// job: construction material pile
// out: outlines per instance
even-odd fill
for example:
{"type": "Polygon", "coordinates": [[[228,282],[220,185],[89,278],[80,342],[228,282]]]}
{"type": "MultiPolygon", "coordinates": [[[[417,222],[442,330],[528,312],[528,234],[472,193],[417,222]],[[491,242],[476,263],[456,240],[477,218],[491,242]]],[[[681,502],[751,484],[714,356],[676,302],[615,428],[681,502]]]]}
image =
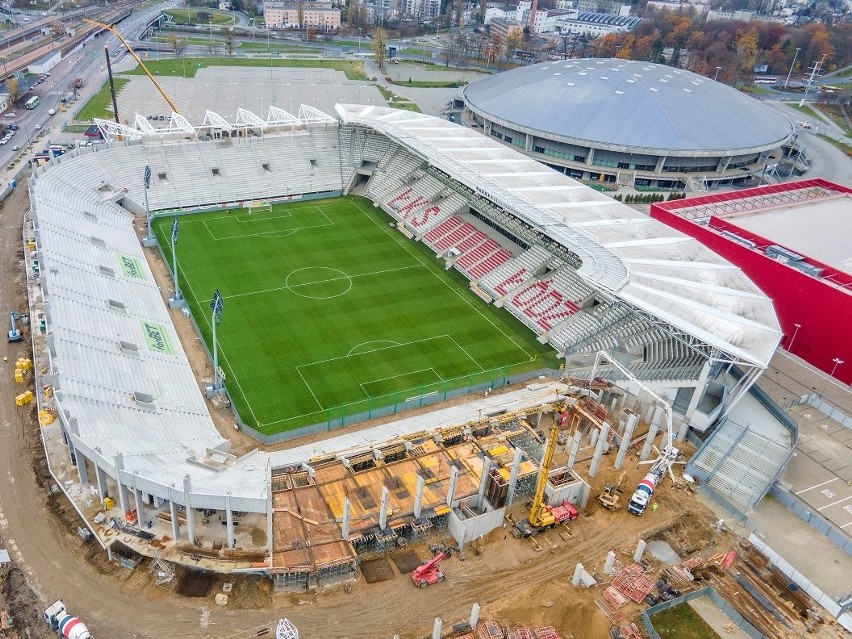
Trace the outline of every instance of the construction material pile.
{"type": "Polygon", "coordinates": [[[475,632],[467,633],[457,639],[561,639],[559,633],[551,626],[538,627],[520,626],[512,628],[508,627],[504,628],[497,623],[492,621],[485,621],[478,624],[475,632]]]}

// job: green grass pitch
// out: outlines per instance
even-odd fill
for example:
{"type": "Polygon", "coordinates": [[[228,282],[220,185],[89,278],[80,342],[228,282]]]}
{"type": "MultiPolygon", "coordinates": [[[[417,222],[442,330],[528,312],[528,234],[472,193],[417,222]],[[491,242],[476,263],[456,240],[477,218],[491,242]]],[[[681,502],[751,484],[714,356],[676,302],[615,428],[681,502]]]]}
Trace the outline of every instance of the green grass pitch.
{"type": "MultiPolygon", "coordinates": [[[[181,290],[209,348],[212,341],[210,301],[216,287],[225,299],[223,318],[217,329],[220,365],[226,374],[226,386],[243,422],[268,435],[385,406],[431,392],[440,392],[533,369],[559,365],[554,350],[537,342],[533,333],[505,311],[486,304],[468,290],[465,278],[455,271],[447,271],[427,246],[407,239],[389,225],[390,218],[364,198],[342,197],[333,199],[295,202],[181,216],[177,249],[181,290]]],[[[171,266],[171,217],[159,217],[153,225],[161,247],[171,266]]]]}

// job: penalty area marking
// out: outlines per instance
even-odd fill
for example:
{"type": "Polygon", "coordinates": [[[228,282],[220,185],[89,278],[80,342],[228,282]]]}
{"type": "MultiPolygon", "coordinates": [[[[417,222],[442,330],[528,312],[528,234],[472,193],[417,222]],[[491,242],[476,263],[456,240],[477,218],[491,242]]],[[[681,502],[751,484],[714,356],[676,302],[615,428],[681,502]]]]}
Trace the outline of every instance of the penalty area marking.
{"type": "Polygon", "coordinates": [[[441,383],[445,381],[443,377],[433,368],[430,367],[417,370],[404,372],[396,375],[380,378],[359,383],[362,391],[371,400],[373,396],[368,393],[364,387],[365,384],[368,385],[383,381],[390,380],[427,371],[431,371],[441,383]]]}

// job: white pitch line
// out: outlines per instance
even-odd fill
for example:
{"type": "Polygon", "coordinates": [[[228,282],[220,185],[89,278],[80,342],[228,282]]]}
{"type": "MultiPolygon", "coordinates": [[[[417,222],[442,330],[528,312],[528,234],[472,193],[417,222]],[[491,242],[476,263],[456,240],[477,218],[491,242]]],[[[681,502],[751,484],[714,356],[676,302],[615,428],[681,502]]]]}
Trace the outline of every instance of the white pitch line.
{"type": "MultiPolygon", "coordinates": [[[[288,285],[255,291],[230,295],[225,299],[229,299],[273,292],[306,286],[331,282],[375,275],[421,267],[423,265],[412,265],[408,266],[354,275],[346,275],[343,277],[337,277],[300,284],[288,285]]],[[[329,269],[329,267],[320,266],[315,268],[329,269]]]]}
{"type": "Polygon", "coordinates": [[[448,335],[449,338],[476,366],[480,368],[480,371],[484,372],[485,370],[478,361],[473,358],[453,337],[448,335]]]}
{"type": "MultiPolygon", "coordinates": [[[[446,381],[431,367],[422,369],[401,373],[397,375],[386,377],[359,383],[363,393],[370,399],[374,398],[364,389],[364,384],[371,384],[401,377],[426,371],[432,371],[440,382],[446,381]]],[[[400,390],[406,390],[405,388],[400,390]]]]}
{"type": "MultiPolygon", "coordinates": [[[[395,348],[402,346],[406,346],[448,337],[448,335],[440,335],[427,338],[407,342],[393,346],[382,347],[363,352],[364,353],[356,353],[355,356],[395,348]]],[[[345,355],[312,362],[298,365],[301,367],[309,367],[318,364],[322,364],[348,358],[351,355],[345,355]]]]}
{"type": "Polygon", "coordinates": [[[325,410],[321,403],[319,401],[312,388],[300,371],[299,366],[294,367],[301,378],[303,382],[310,392],[320,409],[321,410],[325,410]]]}

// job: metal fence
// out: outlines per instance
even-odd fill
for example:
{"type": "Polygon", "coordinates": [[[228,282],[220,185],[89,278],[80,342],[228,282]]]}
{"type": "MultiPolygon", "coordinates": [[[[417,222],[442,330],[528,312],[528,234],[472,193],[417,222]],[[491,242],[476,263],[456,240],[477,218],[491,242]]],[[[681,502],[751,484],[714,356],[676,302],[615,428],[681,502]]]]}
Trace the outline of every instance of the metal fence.
{"type": "Polygon", "coordinates": [[[542,369],[509,375],[505,368],[496,370],[498,374],[494,379],[482,380],[479,372],[475,378],[462,378],[445,382],[440,390],[424,392],[416,391],[407,391],[401,394],[373,398],[369,409],[356,412],[359,405],[348,405],[327,409],[325,421],[274,434],[265,434],[245,424],[237,417],[242,429],[256,439],[266,444],[273,444],[316,433],[329,431],[361,422],[397,414],[401,412],[431,405],[455,398],[476,394],[544,376],[553,378],[560,376],[560,372],[552,369],[542,369]],[[465,383],[465,379],[469,379],[469,383],[465,383]],[[403,394],[410,397],[403,398],[403,394]],[[454,383],[459,385],[452,387],[454,383]]]}
{"type": "Polygon", "coordinates": [[[652,639],[661,639],[650,618],[658,613],[699,598],[706,596],[723,612],[727,615],[730,619],[740,630],[753,639],[762,639],[763,634],[754,627],[721,596],[710,586],[688,593],[680,597],[652,606],[642,613],[642,619],[646,629],[652,639]]]}

